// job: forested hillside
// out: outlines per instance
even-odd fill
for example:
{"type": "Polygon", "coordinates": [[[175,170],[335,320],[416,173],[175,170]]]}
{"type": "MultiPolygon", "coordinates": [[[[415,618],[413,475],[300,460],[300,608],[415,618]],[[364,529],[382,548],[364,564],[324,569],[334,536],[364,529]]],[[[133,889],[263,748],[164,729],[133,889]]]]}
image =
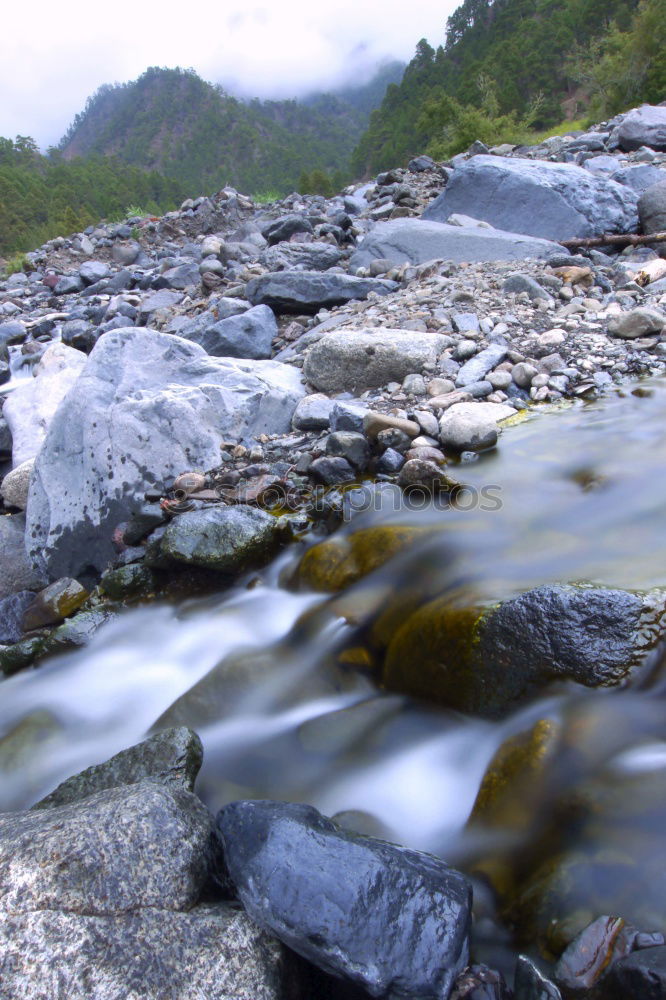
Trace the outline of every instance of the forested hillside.
{"type": "Polygon", "coordinates": [[[177,181],[168,179],[154,171],[147,171],[124,164],[115,158],[91,157],[87,159],[76,158],[66,163],[57,152],[48,157],[40,155],[35,142],[30,137],[19,136],[14,140],[0,137],[0,254],[29,250],[55,236],[79,231],[103,218],[121,217],[128,206],[135,205],[160,214],[178,205],[185,195],[185,188],[177,181]]]}
{"type": "Polygon", "coordinates": [[[353,167],[359,175],[405,163],[409,157],[429,149],[435,156],[454,151],[446,127],[461,118],[461,109],[481,109],[487,119],[508,116],[506,125],[545,128],[580,114],[612,114],[642,100],[658,102],[666,98],[666,20],[663,0],[465,0],[447,21],[445,42],[436,49],[422,39],[399,85],[389,85],[382,106],[371,115],[371,123],[354,154],[353,167]]]}
{"type": "Polygon", "coordinates": [[[379,104],[388,83],[399,79],[404,67],[398,62],[383,67],[366,86],[336,94],[318,94],[306,101],[241,101],[202,79],[192,70],[151,68],[132,83],[102,86],[88,101],[84,111],[78,115],[58,147],[65,159],[83,155],[113,155],[130,165],[157,170],[183,184],[191,195],[211,192],[229,184],[249,193],[272,189],[283,194],[295,187],[303,171],[321,170],[341,183],[350,177],[350,156],[368,122],[370,108],[379,104]]]}

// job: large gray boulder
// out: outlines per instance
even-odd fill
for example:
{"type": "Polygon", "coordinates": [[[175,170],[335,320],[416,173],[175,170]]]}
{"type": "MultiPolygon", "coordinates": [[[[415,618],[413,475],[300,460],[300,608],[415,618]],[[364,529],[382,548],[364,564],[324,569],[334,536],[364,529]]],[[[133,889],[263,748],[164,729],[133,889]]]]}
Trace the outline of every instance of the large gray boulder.
{"type": "Polygon", "coordinates": [[[272,343],[278,332],[277,322],[271,309],[264,305],[260,305],[205,326],[200,326],[188,334],[183,328],[181,335],[202,346],[209,355],[217,357],[230,357],[254,359],[268,359],[271,354],[272,343]]]}
{"type": "Polygon", "coordinates": [[[340,249],[332,245],[320,242],[302,243],[283,242],[264,251],[259,258],[259,264],[271,271],[278,271],[297,267],[313,271],[325,271],[339,263],[343,255],[340,249]]]}
{"type": "Polygon", "coordinates": [[[647,188],[642,194],[638,203],[638,210],[643,233],[648,234],[666,231],[666,174],[665,179],[647,188]]]}
{"type": "Polygon", "coordinates": [[[399,219],[375,225],[364,238],[351,258],[351,267],[356,268],[369,265],[374,259],[386,259],[395,264],[411,263],[420,264],[435,259],[474,262],[535,258],[540,259],[564,252],[562,247],[552,242],[498,229],[451,225],[438,221],[423,221],[419,219],[399,219]]]}
{"type": "Polygon", "coordinates": [[[190,909],[198,900],[210,866],[210,815],[198,797],[183,789],[145,781],[137,784],[103,791],[77,802],[50,809],[0,814],[0,914],[50,910],[94,914],[122,913],[140,906],[172,910],[190,909]]]}
{"type": "Polygon", "coordinates": [[[634,232],[637,224],[637,197],[633,189],[596,176],[576,165],[478,155],[457,167],[444,190],[425,210],[422,219],[443,222],[453,213],[463,213],[488,222],[498,228],[553,240],[581,237],[593,237],[607,233],[634,232]]]}
{"type": "Polygon", "coordinates": [[[0,981],[0,1000],[107,1000],[253,1000],[284,1000],[292,995],[289,989],[291,960],[280,943],[255,925],[244,913],[228,903],[199,905],[188,912],[173,912],[162,909],[143,909],[112,915],[77,914],[54,911],[23,913],[0,918],[0,950],[2,954],[2,977],[0,981]]]}
{"type": "Polygon", "coordinates": [[[221,443],[230,439],[249,441],[260,433],[281,433],[289,431],[295,406],[304,393],[301,376],[294,368],[274,362],[210,358],[200,346],[171,335],[143,329],[125,328],[105,334],[97,343],[80,378],[57,412],[35,465],[28,501],[26,543],[35,566],[53,579],[102,571],[115,553],[111,538],[114,528],[140,506],[146,489],[168,483],[181,472],[194,468],[210,469],[219,465],[221,443]]]}
{"type": "Polygon", "coordinates": [[[35,368],[34,377],[23,381],[7,398],[2,413],[12,433],[12,459],[14,468],[35,457],[41,448],[49,427],[61,402],[77,380],[86,364],[86,355],[61,343],[55,343],[48,348],[35,368]]]}
{"type": "Polygon", "coordinates": [[[25,517],[21,514],[0,516],[0,600],[20,591],[31,590],[40,590],[46,582],[46,575],[32,565],[27,553],[25,543],[25,517]]]}
{"type": "Polygon", "coordinates": [[[324,308],[328,308],[354,300],[364,300],[371,291],[383,296],[399,288],[398,283],[382,279],[360,278],[341,273],[325,273],[310,271],[284,271],[265,274],[248,282],[246,289],[246,297],[254,305],[269,305],[276,313],[313,314],[324,308]]]}
{"type": "Polygon", "coordinates": [[[249,915],[294,950],[324,970],[353,981],[374,996],[418,997],[422,1000],[447,1000],[456,977],[467,965],[472,891],[465,877],[436,857],[345,832],[310,806],[298,804],[241,800],[225,807],[218,815],[217,824],[230,876],[249,915]]]}
{"type": "Polygon", "coordinates": [[[666,150],[666,107],[646,104],[629,112],[614,132],[611,138],[611,144],[616,143],[623,151],[634,151],[645,145],[656,150],[666,150]]]}
{"type": "Polygon", "coordinates": [[[332,332],[324,335],[307,353],[304,365],[304,373],[308,381],[318,390],[329,393],[348,391],[358,392],[394,381],[401,381],[409,374],[422,372],[426,365],[434,365],[449,341],[440,334],[380,328],[332,332]]]}

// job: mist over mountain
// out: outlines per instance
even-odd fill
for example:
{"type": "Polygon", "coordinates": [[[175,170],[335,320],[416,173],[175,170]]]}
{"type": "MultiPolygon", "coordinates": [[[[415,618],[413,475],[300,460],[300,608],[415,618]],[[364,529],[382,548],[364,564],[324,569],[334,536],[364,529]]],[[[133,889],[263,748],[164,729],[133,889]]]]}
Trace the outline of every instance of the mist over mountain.
{"type": "Polygon", "coordinates": [[[194,195],[211,192],[228,184],[249,192],[271,189],[283,194],[297,186],[301,174],[317,169],[343,183],[350,178],[350,157],[368,124],[371,111],[380,104],[388,85],[401,79],[404,65],[394,60],[377,68],[373,77],[365,85],[348,86],[336,93],[313,93],[303,100],[247,100],[230,95],[220,86],[207,82],[192,70],[151,67],[133,82],[101,86],[76,118],[57,147],[65,160],[93,155],[114,156],[125,164],[157,171],[183,184],[194,195]]]}

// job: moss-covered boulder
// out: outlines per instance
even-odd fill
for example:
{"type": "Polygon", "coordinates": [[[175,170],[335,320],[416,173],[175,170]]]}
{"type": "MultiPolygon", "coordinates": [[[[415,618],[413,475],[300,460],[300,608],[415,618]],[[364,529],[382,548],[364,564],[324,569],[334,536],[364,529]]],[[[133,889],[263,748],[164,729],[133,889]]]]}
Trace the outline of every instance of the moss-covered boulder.
{"type": "Polygon", "coordinates": [[[305,587],[322,592],[337,593],[373,572],[424,535],[429,529],[421,527],[393,525],[379,525],[362,529],[347,535],[333,537],[310,548],[302,558],[298,572],[299,581],[305,587]]]}
{"type": "Polygon", "coordinates": [[[154,576],[150,568],[141,563],[134,563],[106,571],[101,578],[101,585],[105,593],[110,597],[116,600],[123,600],[136,597],[146,596],[152,592],[155,583],[154,576]]]}
{"type": "Polygon", "coordinates": [[[436,598],[413,613],[393,637],[387,651],[383,679],[388,688],[433,700],[459,710],[489,717],[499,716],[555,681],[573,681],[587,687],[606,687],[620,684],[642,661],[650,616],[655,614],[641,596],[624,591],[578,586],[542,586],[493,607],[453,608],[447,598],[436,598]]]}
{"type": "Polygon", "coordinates": [[[268,561],[284,536],[284,529],[278,520],[260,509],[245,505],[231,506],[216,505],[182,514],[175,518],[168,526],[161,539],[160,550],[163,558],[172,563],[203,568],[227,574],[239,573],[268,561]]]}

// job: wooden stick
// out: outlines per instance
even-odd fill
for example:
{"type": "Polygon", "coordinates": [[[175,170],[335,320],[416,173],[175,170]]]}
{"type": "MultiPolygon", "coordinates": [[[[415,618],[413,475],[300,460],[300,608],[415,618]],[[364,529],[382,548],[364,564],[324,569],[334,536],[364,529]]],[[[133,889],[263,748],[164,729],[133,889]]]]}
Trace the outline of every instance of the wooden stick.
{"type": "Polygon", "coordinates": [[[629,234],[608,234],[600,237],[590,238],[571,239],[563,241],[559,241],[562,246],[568,249],[580,247],[585,248],[607,245],[638,245],[666,241],[666,232],[660,232],[647,235],[629,234]]]}

